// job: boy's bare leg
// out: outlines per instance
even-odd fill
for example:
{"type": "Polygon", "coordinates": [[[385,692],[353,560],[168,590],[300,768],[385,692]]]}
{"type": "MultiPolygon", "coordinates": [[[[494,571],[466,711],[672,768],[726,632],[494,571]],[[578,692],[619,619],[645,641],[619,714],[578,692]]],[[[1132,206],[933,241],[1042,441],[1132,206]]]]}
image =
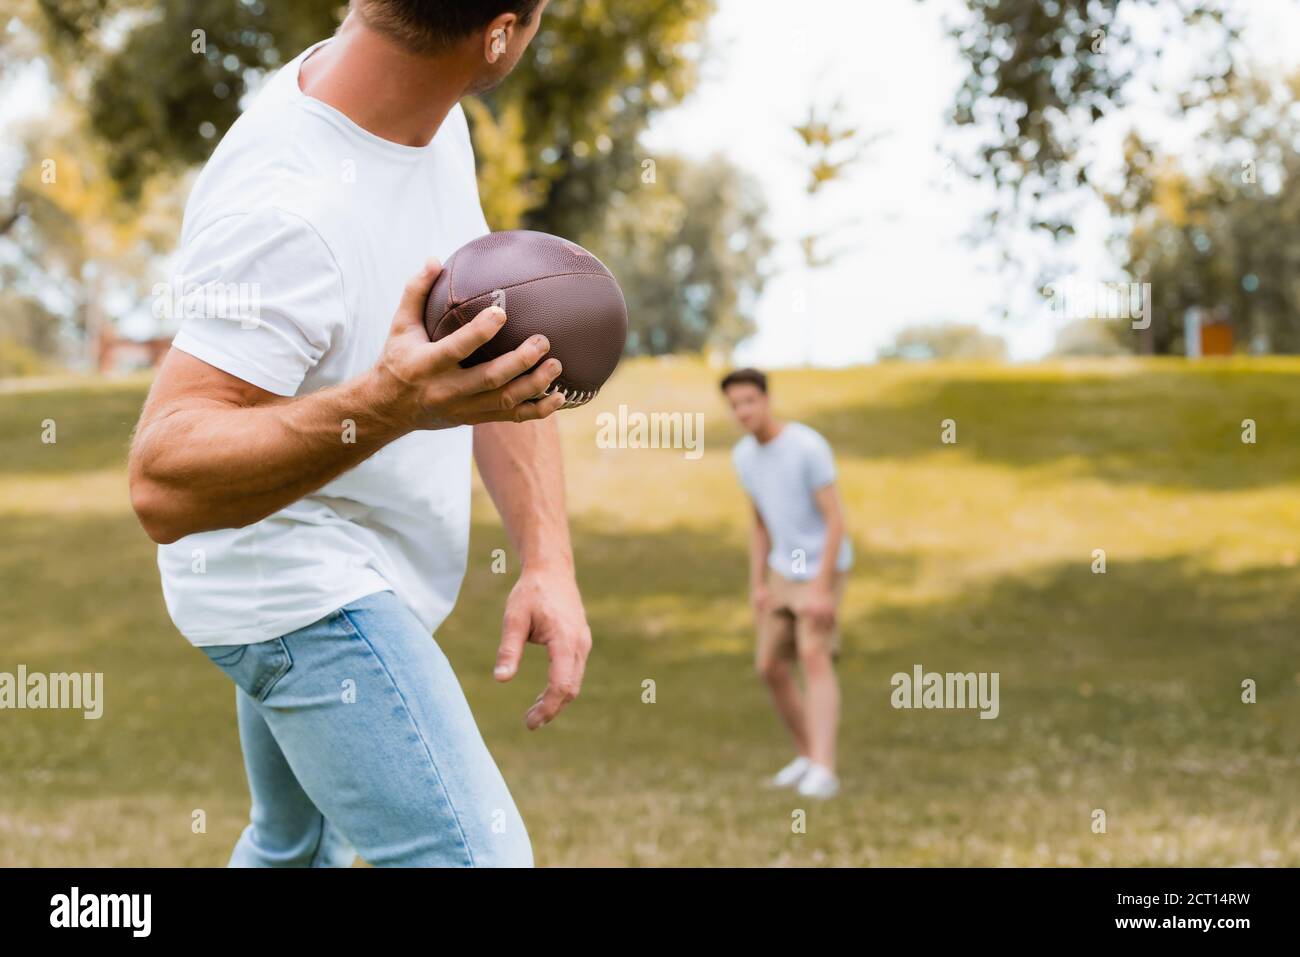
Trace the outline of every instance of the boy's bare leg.
{"type": "Polygon", "coordinates": [[[759,671],[771,694],[776,710],[792,736],[798,755],[810,758],[810,743],[804,703],[791,663],[786,659],[774,657],[760,662],[759,671]]]}
{"type": "Polygon", "coordinates": [[[813,763],[834,772],[836,759],[836,744],[840,707],[840,692],[830,649],[819,645],[801,650],[800,659],[804,674],[806,698],[803,714],[806,724],[806,738],[808,745],[807,755],[813,763]]]}

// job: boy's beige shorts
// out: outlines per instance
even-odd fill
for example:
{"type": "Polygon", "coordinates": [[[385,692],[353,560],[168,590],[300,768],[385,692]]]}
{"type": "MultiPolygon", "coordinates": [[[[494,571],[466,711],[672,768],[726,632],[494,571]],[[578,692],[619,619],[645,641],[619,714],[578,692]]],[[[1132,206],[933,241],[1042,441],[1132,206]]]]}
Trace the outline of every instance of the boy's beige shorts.
{"type": "Polygon", "coordinates": [[[846,574],[836,571],[832,586],[832,593],[837,611],[835,622],[829,629],[817,627],[810,618],[801,611],[808,593],[814,584],[810,581],[792,581],[768,568],[766,582],[768,599],[766,608],[758,617],[758,641],[756,658],[760,665],[765,661],[780,658],[794,659],[803,649],[821,646],[830,651],[833,657],[838,656],[840,648],[839,613],[846,574]]]}

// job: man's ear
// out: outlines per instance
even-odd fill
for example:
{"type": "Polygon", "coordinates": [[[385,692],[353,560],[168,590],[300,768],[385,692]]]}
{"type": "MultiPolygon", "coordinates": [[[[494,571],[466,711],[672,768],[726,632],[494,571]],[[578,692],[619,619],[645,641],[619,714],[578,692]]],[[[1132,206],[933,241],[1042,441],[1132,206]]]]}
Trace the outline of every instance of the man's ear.
{"type": "Polygon", "coordinates": [[[500,15],[490,24],[484,35],[484,56],[487,63],[494,64],[507,52],[518,19],[514,13],[500,15]]]}

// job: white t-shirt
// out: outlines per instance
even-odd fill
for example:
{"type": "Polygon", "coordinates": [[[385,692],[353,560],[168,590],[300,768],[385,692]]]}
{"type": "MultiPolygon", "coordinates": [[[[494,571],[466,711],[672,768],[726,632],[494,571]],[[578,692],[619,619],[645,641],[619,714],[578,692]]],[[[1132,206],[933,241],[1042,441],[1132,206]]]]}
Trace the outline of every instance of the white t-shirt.
{"type": "MultiPolygon", "coordinates": [[[[777,435],[766,443],[759,443],[753,435],[746,435],[733,448],[733,463],[741,483],[752,499],[772,538],[768,566],[789,580],[800,581],[815,577],[820,569],[827,527],[815,499],[815,493],[835,481],[835,465],[831,447],[820,434],[808,426],[792,422],[786,424],[777,435]]],[[[841,544],[836,567],[846,572],[852,565],[852,547],[846,535],[841,544]]]]}
{"type": "MultiPolygon", "coordinates": [[[[467,124],[460,106],[454,108],[427,147],[406,147],[375,136],[298,88],[299,66],[319,43],[276,73],[222,140],[196,182],[185,209],[176,282],[187,314],[173,347],[279,396],[299,396],[352,379],[372,367],[380,354],[405,283],[433,254],[445,261],[455,249],[488,231],[480,206],[467,124]]],[[[391,588],[432,632],[454,606],[465,568],[469,527],[471,428],[409,433],[310,495],[252,526],[193,534],[158,550],[166,606],[177,628],[195,645],[245,644],[280,637],[366,595],[391,588]]]]}

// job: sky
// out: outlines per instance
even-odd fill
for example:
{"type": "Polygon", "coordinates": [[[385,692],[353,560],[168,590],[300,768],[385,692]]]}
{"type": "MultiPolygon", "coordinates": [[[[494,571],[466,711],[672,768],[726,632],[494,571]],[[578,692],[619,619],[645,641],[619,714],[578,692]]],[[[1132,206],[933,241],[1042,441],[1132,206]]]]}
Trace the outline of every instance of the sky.
{"type": "MultiPolygon", "coordinates": [[[[686,104],[657,118],[644,140],[650,151],[675,151],[700,159],[719,152],[758,179],[770,207],[769,228],[780,243],[775,271],[756,310],[758,334],[740,348],[738,361],[767,366],[795,364],[844,365],[868,361],[906,325],[940,321],[972,322],[1005,337],[1014,359],[1036,359],[1051,349],[1060,323],[1032,281],[1042,252],[1032,246],[1019,257],[1025,273],[1021,279],[997,271],[997,249],[962,241],[989,204],[984,186],[945,171],[944,151],[954,132],[945,119],[963,75],[962,62],[944,24],[961,18],[965,5],[957,0],[799,0],[720,0],[701,84],[686,104]],[[832,215],[861,220],[841,261],[811,277],[802,269],[794,242],[809,217],[822,222],[827,213],[808,206],[793,124],[806,117],[810,102],[843,101],[846,119],[885,136],[828,203],[832,215]]],[[[1236,6],[1246,25],[1244,46],[1259,63],[1292,64],[1300,38],[1300,4],[1290,0],[1249,0],[1236,6]]],[[[1109,282],[1123,279],[1105,246],[1109,224],[1099,203],[1092,203],[1078,222],[1079,237],[1065,252],[1064,281],[1109,282]]],[[[1164,143],[1186,144],[1191,132],[1165,116],[1164,101],[1139,92],[1133,105],[1095,132],[1099,168],[1132,124],[1164,143]]],[[[1174,82],[1202,53],[1189,38],[1185,49],[1169,49],[1159,78],[1174,82]]]]}

